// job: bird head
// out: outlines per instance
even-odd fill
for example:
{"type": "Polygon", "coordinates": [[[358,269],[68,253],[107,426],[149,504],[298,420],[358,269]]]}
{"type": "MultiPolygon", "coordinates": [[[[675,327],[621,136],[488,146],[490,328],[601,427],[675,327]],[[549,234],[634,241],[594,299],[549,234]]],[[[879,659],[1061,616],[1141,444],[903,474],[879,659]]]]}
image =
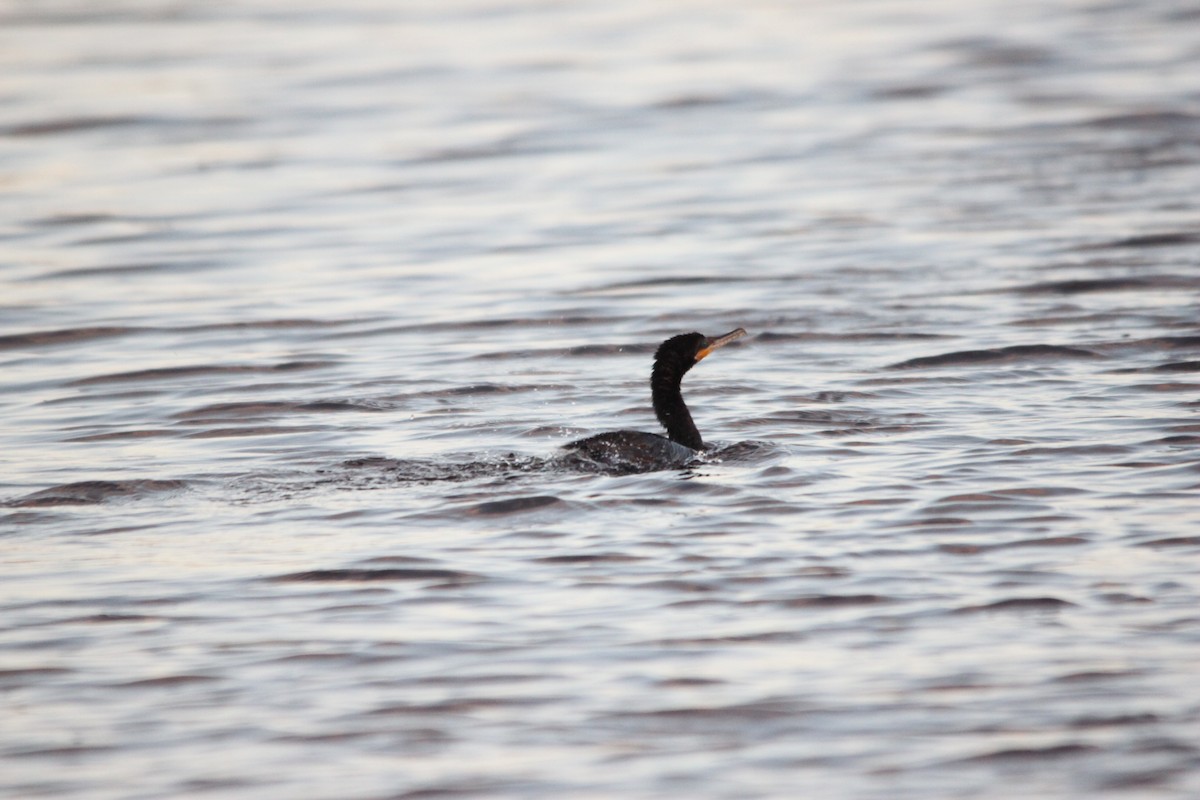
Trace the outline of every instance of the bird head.
{"type": "Polygon", "coordinates": [[[715,350],[745,335],[746,330],[739,328],[726,334],[715,337],[709,337],[696,332],[680,334],[666,340],[659,347],[655,356],[655,363],[665,368],[674,368],[670,371],[680,376],[685,373],[715,350]]]}

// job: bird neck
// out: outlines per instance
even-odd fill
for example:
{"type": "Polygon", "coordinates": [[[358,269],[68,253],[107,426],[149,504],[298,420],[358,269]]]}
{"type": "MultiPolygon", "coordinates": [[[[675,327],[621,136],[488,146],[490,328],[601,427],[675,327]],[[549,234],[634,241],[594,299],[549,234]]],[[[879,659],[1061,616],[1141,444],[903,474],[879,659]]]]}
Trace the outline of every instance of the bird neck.
{"type": "Polygon", "coordinates": [[[654,410],[657,418],[667,431],[670,440],[695,450],[703,450],[704,446],[701,436],[682,397],[681,384],[683,376],[693,364],[685,365],[676,359],[659,357],[655,362],[651,378],[652,397],[654,410]]]}

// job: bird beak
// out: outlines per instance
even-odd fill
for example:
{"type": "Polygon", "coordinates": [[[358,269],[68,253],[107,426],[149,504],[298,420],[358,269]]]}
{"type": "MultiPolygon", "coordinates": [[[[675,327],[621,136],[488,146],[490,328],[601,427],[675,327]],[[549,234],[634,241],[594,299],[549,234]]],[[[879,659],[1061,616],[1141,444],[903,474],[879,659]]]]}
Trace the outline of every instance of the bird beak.
{"type": "Polygon", "coordinates": [[[705,347],[698,351],[695,357],[696,361],[703,359],[713,351],[721,347],[746,335],[746,331],[742,328],[738,328],[719,337],[709,339],[705,347]]]}

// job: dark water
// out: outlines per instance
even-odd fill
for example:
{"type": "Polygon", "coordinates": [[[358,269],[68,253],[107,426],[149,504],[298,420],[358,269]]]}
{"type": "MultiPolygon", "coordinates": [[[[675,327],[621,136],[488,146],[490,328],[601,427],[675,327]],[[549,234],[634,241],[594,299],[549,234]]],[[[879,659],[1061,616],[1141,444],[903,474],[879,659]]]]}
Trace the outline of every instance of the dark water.
{"type": "Polygon", "coordinates": [[[1200,797],[1200,212],[1200,6],[1167,2],[553,3],[258,3],[0,3],[0,419],[0,795],[25,798],[764,797],[888,798],[1200,797]],[[621,476],[582,471],[555,459],[561,443],[606,429],[656,430],[645,386],[654,345],[677,331],[723,332],[739,325],[752,333],[690,372],[685,393],[716,456],[685,470],[621,476]]]}

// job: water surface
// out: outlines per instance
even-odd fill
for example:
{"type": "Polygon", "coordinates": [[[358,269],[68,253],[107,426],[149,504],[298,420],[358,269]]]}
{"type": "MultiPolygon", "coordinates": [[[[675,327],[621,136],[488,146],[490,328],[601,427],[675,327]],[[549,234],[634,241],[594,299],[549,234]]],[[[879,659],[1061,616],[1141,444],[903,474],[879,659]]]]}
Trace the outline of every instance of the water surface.
{"type": "Polygon", "coordinates": [[[1199,796],[1200,347],[1200,103],[1195,13],[1175,3],[671,3],[258,2],[220,8],[192,2],[0,4],[0,370],[0,567],[0,794],[64,798],[725,797],[970,798],[1199,796]],[[720,454],[686,470],[616,476],[568,468],[555,459],[562,443],[607,429],[656,430],[645,383],[656,343],[680,331],[722,332],[741,325],[752,335],[705,360],[684,383],[698,426],[720,454]]]}

